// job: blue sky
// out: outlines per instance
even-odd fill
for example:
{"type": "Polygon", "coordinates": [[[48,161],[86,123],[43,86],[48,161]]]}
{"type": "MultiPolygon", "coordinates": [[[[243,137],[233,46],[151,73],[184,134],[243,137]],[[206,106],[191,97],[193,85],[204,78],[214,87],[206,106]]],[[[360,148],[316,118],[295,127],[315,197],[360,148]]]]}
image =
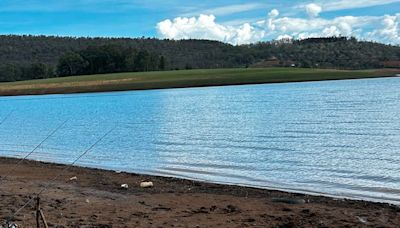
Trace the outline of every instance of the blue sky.
{"type": "Polygon", "coordinates": [[[351,35],[362,39],[394,44],[400,44],[399,32],[400,16],[400,0],[318,0],[314,1],[282,0],[213,0],[192,1],[174,0],[148,0],[144,1],[134,0],[0,0],[0,34],[11,34],[57,35],[66,36],[139,37],[152,37],[178,39],[197,38],[218,40],[234,44],[250,43],[259,41],[286,38],[302,38],[318,36],[343,35],[351,35]]]}

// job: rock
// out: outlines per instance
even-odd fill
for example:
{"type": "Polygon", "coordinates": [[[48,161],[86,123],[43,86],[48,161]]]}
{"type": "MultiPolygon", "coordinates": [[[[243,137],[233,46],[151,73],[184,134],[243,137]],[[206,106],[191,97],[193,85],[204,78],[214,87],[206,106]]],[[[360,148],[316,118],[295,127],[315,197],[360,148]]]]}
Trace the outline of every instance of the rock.
{"type": "Polygon", "coordinates": [[[154,186],[153,183],[154,182],[149,182],[151,181],[147,182],[141,182],[140,185],[141,188],[150,188],[154,186]]]}
{"type": "Polygon", "coordinates": [[[121,184],[121,188],[124,189],[128,189],[129,188],[128,184],[121,184]]]}
{"type": "Polygon", "coordinates": [[[227,214],[228,213],[240,212],[240,209],[238,207],[231,205],[227,205],[226,209],[225,207],[224,210],[227,214]]]}
{"type": "Polygon", "coordinates": [[[78,178],[75,176],[73,177],[72,177],[68,180],[73,181],[77,181],[78,178]]]}

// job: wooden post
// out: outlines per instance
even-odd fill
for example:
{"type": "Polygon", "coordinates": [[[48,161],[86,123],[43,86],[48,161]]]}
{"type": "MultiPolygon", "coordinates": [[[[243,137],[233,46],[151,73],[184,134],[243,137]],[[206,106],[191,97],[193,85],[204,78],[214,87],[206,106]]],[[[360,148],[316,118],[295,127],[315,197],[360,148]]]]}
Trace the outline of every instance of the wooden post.
{"type": "Polygon", "coordinates": [[[36,227],[39,228],[40,228],[40,199],[39,197],[35,198],[37,199],[36,206],[36,227]]]}

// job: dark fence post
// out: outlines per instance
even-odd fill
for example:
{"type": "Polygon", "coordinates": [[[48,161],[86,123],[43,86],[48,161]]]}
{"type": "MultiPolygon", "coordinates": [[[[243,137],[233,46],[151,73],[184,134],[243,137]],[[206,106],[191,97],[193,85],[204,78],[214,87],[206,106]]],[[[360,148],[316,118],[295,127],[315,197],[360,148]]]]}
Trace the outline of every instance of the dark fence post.
{"type": "Polygon", "coordinates": [[[37,199],[36,208],[36,227],[39,228],[40,228],[40,200],[39,196],[35,199],[37,199]]]}

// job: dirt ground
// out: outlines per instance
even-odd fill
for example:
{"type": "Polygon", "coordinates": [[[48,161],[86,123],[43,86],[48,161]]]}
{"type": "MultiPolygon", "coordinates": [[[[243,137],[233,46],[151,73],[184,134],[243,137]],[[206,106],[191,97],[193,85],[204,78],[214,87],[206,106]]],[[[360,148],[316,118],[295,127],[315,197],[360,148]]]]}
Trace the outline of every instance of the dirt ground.
{"type": "MultiPolygon", "coordinates": [[[[14,167],[18,160],[0,158],[0,192],[1,196],[0,205],[0,215],[1,223],[5,222],[12,214],[45,186],[49,185],[48,190],[41,194],[41,207],[50,227],[400,227],[400,207],[392,205],[358,201],[335,199],[325,197],[297,194],[243,187],[212,184],[172,178],[167,178],[74,167],[69,167],[68,171],[62,172],[67,166],[29,161],[25,161],[9,176],[5,175],[14,167]],[[153,188],[139,188],[141,181],[151,181],[155,184],[153,188]],[[121,184],[129,184],[129,189],[122,189],[121,184]],[[49,181],[57,175],[61,175],[56,181],[49,181]],[[77,180],[69,181],[76,175],[77,180]]],[[[10,220],[22,227],[35,227],[35,202],[31,203],[10,220]]]]}

